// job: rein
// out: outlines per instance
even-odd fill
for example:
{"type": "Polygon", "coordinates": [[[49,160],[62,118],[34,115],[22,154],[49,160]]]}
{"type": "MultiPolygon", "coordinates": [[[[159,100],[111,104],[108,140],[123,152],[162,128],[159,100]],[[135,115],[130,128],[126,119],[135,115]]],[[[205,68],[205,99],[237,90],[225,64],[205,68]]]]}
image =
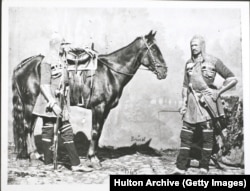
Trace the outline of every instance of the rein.
{"type": "MultiPolygon", "coordinates": [[[[160,63],[159,65],[155,59],[154,55],[152,54],[151,47],[155,44],[153,43],[149,45],[148,45],[145,39],[145,37],[142,37],[143,41],[146,46],[147,50],[143,57],[144,58],[147,54],[148,52],[154,64],[155,68],[158,67],[165,67],[160,65],[160,63]]],[[[106,63],[100,59],[98,57],[98,60],[110,69],[115,72],[121,74],[129,76],[133,76],[136,74],[134,73],[129,73],[118,71],[106,63]]],[[[138,69],[143,70],[147,70],[151,71],[147,68],[139,68],[138,69]]]]}
{"type": "Polygon", "coordinates": [[[106,63],[100,59],[98,57],[98,60],[110,69],[115,72],[121,74],[129,76],[132,76],[136,73],[129,73],[118,71],[113,68],[106,63]]]}
{"type": "MultiPolygon", "coordinates": [[[[98,60],[110,69],[115,72],[121,74],[129,76],[132,76],[136,74],[134,73],[129,73],[118,71],[113,68],[106,63],[100,59],[98,59],[98,60]]],[[[145,70],[150,71],[148,68],[137,68],[140,70],[145,70]]]]}

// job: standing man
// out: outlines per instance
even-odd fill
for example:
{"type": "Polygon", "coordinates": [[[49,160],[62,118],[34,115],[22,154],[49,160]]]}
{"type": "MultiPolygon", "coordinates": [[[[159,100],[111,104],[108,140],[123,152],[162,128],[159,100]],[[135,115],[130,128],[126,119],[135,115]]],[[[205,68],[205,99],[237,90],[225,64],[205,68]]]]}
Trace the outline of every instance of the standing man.
{"type": "Polygon", "coordinates": [[[201,174],[207,174],[209,169],[209,163],[213,146],[214,120],[224,115],[220,97],[221,94],[235,86],[237,84],[237,80],[232,72],[216,57],[206,54],[205,49],[205,42],[202,36],[194,36],[191,40],[190,44],[191,52],[191,58],[186,62],[184,80],[182,91],[182,106],[180,110],[181,115],[183,115],[183,126],[180,134],[181,142],[180,151],[177,157],[176,168],[173,174],[185,174],[189,166],[190,158],[190,149],[192,145],[194,131],[198,130],[202,131],[202,145],[200,149],[201,151],[200,170],[201,174]],[[218,88],[213,84],[217,73],[224,79],[222,87],[218,88]]]}
{"type": "Polygon", "coordinates": [[[67,90],[68,83],[65,59],[65,53],[64,46],[67,44],[63,38],[57,33],[55,33],[49,43],[50,50],[49,54],[41,64],[41,77],[40,86],[41,92],[37,99],[33,112],[33,114],[42,117],[43,122],[42,131],[42,143],[44,154],[44,162],[48,169],[53,169],[53,145],[54,127],[56,123],[57,116],[60,116],[62,120],[61,121],[59,129],[64,145],[68,153],[71,165],[72,171],[92,171],[92,169],[80,163],[79,157],[73,141],[73,130],[71,125],[69,121],[69,102],[68,95],[67,91],[63,91],[61,88],[65,86],[67,90]],[[59,93],[62,95],[63,103],[64,107],[60,109],[58,97],[59,93]]]}

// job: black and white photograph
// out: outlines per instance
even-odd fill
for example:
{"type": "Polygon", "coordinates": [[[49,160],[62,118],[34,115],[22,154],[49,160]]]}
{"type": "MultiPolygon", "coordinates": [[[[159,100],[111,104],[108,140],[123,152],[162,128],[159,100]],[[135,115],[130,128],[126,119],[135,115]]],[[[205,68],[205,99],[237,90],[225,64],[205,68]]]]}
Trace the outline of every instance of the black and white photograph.
{"type": "Polygon", "coordinates": [[[1,106],[1,182],[3,190],[52,190],[71,189],[76,186],[84,190],[109,190],[109,175],[244,175],[250,173],[248,148],[249,121],[249,2],[133,1],[37,1],[10,1],[3,1],[2,15],[1,106]]]}

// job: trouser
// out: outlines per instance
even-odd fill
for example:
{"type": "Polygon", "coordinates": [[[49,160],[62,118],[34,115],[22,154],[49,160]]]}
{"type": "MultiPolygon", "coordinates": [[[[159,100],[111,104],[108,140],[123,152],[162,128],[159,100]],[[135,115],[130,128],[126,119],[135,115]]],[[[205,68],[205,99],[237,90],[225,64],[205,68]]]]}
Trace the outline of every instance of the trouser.
{"type": "MultiPolygon", "coordinates": [[[[53,146],[54,127],[56,120],[55,118],[48,118],[44,117],[43,119],[42,136],[43,147],[44,155],[44,160],[45,164],[49,164],[53,162],[53,151],[51,150],[52,144],[53,146]]],[[[59,131],[65,147],[69,156],[70,161],[72,166],[75,166],[80,164],[80,160],[76,149],[74,144],[73,137],[73,130],[71,125],[69,121],[64,121],[60,126],[59,131]]]]}
{"type": "Polygon", "coordinates": [[[210,121],[206,121],[208,122],[204,122],[195,124],[190,124],[186,122],[183,122],[183,125],[180,136],[181,140],[181,145],[179,153],[177,157],[177,161],[176,164],[177,168],[182,169],[180,170],[185,170],[189,167],[190,159],[190,150],[193,145],[194,132],[198,130],[202,130],[202,132],[201,136],[202,142],[200,147],[201,153],[200,168],[204,168],[208,170],[209,166],[209,163],[212,152],[213,144],[213,133],[212,122],[210,121]]]}

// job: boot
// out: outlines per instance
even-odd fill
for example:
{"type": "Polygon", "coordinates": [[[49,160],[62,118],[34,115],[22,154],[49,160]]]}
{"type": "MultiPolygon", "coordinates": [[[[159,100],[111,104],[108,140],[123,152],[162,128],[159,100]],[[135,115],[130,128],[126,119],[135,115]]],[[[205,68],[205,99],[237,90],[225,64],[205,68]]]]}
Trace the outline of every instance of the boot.
{"type": "Polygon", "coordinates": [[[93,169],[82,164],[80,164],[80,161],[79,156],[75,147],[74,143],[66,143],[64,144],[67,150],[70,160],[71,164],[71,168],[73,172],[78,172],[76,171],[83,172],[89,172],[93,170],[93,169]]]}
{"type": "Polygon", "coordinates": [[[74,143],[73,142],[71,143],[66,143],[64,144],[66,148],[70,161],[72,166],[76,166],[80,164],[80,161],[79,156],[75,147],[74,143]]]}
{"type": "Polygon", "coordinates": [[[50,142],[43,141],[43,147],[44,157],[44,161],[45,165],[52,164],[53,162],[53,151],[51,149],[52,143],[50,142]]]}
{"type": "Polygon", "coordinates": [[[76,166],[72,166],[71,168],[73,172],[89,172],[93,171],[93,169],[89,167],[85,166],[87,165],[80,164],[76,166]]]}
{"type": "Polygon", "coordinates": [[[207,175],[208,174],[208,170],[204,168],[200,168],[200,174],[203,175],[207,175]]]}
{"type": "Polygon", "coordinates": [[[176,167],[173,172],[170,173],[170,175],[185,175],[186,174],[186,170],[182,170],[176,167]]]}

